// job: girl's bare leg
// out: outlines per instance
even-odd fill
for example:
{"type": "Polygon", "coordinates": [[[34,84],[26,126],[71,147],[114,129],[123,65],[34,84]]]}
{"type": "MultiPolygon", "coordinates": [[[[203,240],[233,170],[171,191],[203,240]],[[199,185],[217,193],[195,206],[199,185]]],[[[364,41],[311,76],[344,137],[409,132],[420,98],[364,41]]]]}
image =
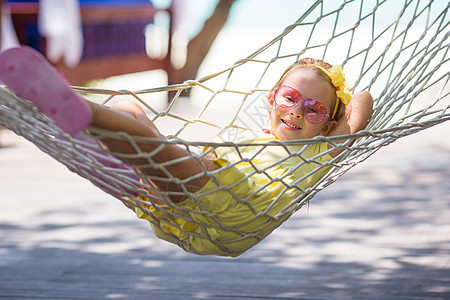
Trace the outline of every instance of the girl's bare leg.
{"type": "MultiPolygon", "coordinates": [[[[174,144],[165,144],[163,149],[152,155],[151,161],[144,157],[137,157],[133,158],[119,157],[121,160],[130,165],[135,165],[144,174],[149,176],[163,178],[162,180],[153,179],[152,182],[159,188],[166,191],[181,193],[177,195],[170,196],[170,200],[174,202],[178,202],[186,199],[185,189],[194,192],[204,186],[210,177],[206,174],[187,181],[183,186],[169,179],[176,178],[183,180],[190,178],[195,175],[205,173],[206,170],[213,170],[219,167],[210,159],[205,157],[200,162],[190,156],[187,150],[174,144]],[[175,163],[167,165],[161,170],[160,163],[169,162],[181,158],[186,158],[175,163]]],[[[143,110],[137,104],[130,102],[125,102],[117,104],[109,108],[87,101],[94,114],[90,125],[97,127],[113,131],[123,131],[130,135],[153,138],[164,140],[166,139],[159,131],[152,121],[148,118],[143,110]]],[[[101,140],[104,145],[113,152],[120,154],[137,154],[137,150],[126,141],[110,138],[105,138],[101,140]]],[[[154,143],[138,143],[138,150],[145,153],[149,153],[160,147],[160,144],[154,143]]]]}
{"type": "Polygon", "coordinates": [[[153,181],[160,189],[173,192],[179,192],[181,196],[174,196],[170,199],[175,202],[184,199],[186,190],[183,185],[176,183],[176,179],[185,180],[191,192],[202,188],[209,178],[205,171],[218,168],[212,160],[205,158],[199,161],[191,157],[188,151],[176,145],[164,143],[165,138],[145,115],[142,110],[134,105],[124,105],[111,109],[97,105],[86,100],[74,92],[63,78],[53,68],[40,53],[28,47],[15,47],[0,53],[0,80],[18,95],[31,101],[45,114],[51,118],[64,132],[75,135],[90,125],[113,131],[122,131],[134,136],[162,139],[163,143],[138,143],[136,149],[127,142],[111,138],[105,138],[101,141],[123,161],[128,164],[136,166],[143,174],[162,179],[153,181]],[[141,152],[147,154],[155,152],[151,157],[137,156],[126,157],[119,154],[137,154],[141,152]],[[161,163],[168,163],[163,169],[161,163]],[[161,151],[154,151],[162,147],[161,151]],[[176,163],[169,163],[177,159],[176,163]],[[190,180],[195,175],[199,176],[190,180]]]}

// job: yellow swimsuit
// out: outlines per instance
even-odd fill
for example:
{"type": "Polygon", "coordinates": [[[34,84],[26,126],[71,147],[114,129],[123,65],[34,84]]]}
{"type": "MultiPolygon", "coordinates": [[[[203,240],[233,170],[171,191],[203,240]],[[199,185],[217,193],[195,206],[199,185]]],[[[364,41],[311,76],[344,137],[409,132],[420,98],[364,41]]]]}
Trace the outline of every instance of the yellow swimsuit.
{"type": "MultiPolygon", "coordinates": [[[[313,171],[322,165],[313,162],[303,163],[302,159],[297,156],[288,157],[288,151],[281,145],[276,146],[266,146],[261,150],[262,146],[253,146],[239,147],[239,152],[233,147],[218,147],[215,151],[218,157],[216,161],[221,167],[207,184],[189,198],[177,204],[152,206],[140,204],[147,213],[137,207],[135,211],[138,217],[149,221],[156,236],[164,240],[177,244],[186,251],[204,255],[211,254],[225,256],[238,256],[259,242],[290,216],[289,207],[295,199],[302,195],[302,191],[294,186],[306,189],[312,186],[330,169],[324,166],[321,170],[313,171]]],[[[290,152],[301,152],[301,157],[305,159],[311,158],[320,163],[331,160],[330,156],[322,153],[327,150],[327,143],[305,146],[287,146],[290,152]]],[[[276,139],[273,135],[258,133],[256,137],[239,141],[268,144],[276,139]]],[[[146,200],[145,196],[140,199],[146,200]]]]}

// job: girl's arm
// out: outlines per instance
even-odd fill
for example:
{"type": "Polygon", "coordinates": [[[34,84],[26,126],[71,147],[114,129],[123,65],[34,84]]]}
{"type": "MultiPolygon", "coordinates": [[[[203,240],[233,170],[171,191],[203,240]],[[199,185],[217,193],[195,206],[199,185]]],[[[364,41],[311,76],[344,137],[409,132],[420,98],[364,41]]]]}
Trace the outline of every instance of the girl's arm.
{"type": "MultiPolygon", "coordinates": [[[[365,128],[367,122],[371,115],[373,108],[373,99],[370,93],[366,91],[364,91],[353,95],[351,100],[346,106],[345,115],[339,120],[334,128],[330,131],[329,136],[336,136],[349,134],[353,134],[365,128]]],[[[330,153],[333,158],[343,151],[343,149],[338,149],[330,153]]],[[[346,141],[344,140],[340,141],[337,143],[342,143],[346,141]]]]}

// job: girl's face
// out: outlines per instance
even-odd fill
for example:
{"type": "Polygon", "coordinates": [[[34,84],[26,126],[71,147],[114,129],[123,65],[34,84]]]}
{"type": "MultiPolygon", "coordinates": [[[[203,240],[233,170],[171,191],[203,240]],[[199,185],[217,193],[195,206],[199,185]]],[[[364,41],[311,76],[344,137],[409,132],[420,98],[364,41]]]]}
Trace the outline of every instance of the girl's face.
{"type": "Polygon", "coordinates": [[[289,72],[281,84],[289,86],[300,92],[302,99],[296,105],[289,107],[281,107],[276,104],[274,100],[275,95],[274,91],[269,94],[268,104],[270,115],[271,132],[281,141],[300,139],[308,139],[320,135],[326,136],[336,125],[336,121],[330,121],[328,116],[321,122],[317,124],[312,123],[306,119],[303,113],[302,106],[305,98],[311,98],[320,102],[327,108],[329,116],[332,113],[335,105],[336,95],[334,89],[314,72],[308,69],[301,68],[289,72]]]}

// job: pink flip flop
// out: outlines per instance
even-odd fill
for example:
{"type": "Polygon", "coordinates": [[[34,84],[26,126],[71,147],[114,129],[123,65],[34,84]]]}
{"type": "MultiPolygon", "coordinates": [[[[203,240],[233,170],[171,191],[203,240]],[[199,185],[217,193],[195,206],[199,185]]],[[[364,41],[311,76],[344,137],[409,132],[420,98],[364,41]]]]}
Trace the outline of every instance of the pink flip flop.
{"type": "Polygon", "coordinates": [[[73,91],[66,81],[46,60],[41,54],[29,47],[17,47],[6,50],[0,54],[0,80],[11,90],[19,96],[24,98],[32,102],[44,113],[48,116],[64,131],[70,134],[75,134],[83,130],[89,125],[92,118],[92,113],[90,108],[80,95],[73,91]]]}

